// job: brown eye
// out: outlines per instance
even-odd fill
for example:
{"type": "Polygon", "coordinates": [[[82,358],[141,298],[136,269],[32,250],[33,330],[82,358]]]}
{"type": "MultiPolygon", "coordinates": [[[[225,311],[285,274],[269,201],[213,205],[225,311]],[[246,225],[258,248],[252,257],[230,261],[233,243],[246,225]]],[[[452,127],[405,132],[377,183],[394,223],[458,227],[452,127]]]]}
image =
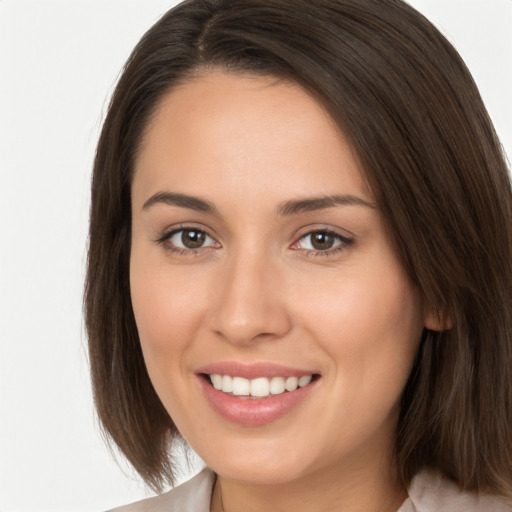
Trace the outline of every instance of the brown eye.
{"type": "Polygon", "coordinates": [[[318,232],[310,235],[311,239],[311,244],[314,249],[321,251],[331,249],[336,241],[335,236],[329,233],[318,232]]]}
{"type": "Polygon", "coordinates": [[[330,254],[330,251],[335,250],[338,248],[342,249],[343,247],[351,244],[352,240],[333,232],[320,230],[307,233],[306,235],[302,236],[297,245],[297,248],[313,252],[330,254]]]}
{"type": "Polygon", "coordinates": [[[184,247],[191,249],[194,249],[202,247],[205,241],[206,237],[205,233],[201,231],[192,229],[182,229],[181,241],[184,247]]]}
{"type": "Polygon", "coordinates": [[[195,228],[184,228],[175,231],[165,238],[170,246],[182,250],[194,250],[209,247],[215,247],[216,243],[214,239],[209,236],[206,232],[195,228]]]}

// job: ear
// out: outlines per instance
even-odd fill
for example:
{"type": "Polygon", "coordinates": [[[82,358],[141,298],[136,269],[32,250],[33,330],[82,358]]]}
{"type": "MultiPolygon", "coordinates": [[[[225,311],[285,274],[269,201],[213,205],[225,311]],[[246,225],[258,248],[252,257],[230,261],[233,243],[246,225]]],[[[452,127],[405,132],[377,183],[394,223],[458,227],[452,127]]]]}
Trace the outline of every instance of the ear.
{"type": "Polygon", "coordinates": [[[444,331],[449,330],[453,328],[454,324],[452,317],[448,313],[444,312],[440,312],[434,311],[431,307],[425,312],[424,319],[424,326],[428,329],[434,331],[444,331]]]}

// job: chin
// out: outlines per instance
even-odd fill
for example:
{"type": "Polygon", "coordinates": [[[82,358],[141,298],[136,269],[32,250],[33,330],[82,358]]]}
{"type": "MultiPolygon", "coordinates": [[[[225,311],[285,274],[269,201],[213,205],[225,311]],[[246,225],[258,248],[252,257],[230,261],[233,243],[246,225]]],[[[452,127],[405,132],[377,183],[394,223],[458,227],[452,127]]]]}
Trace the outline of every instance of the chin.
{"type": "Polygon", "coordinates": [[[282,464],[277,460],[273,460],[272,463],[245,462],[237,464],[233,460],[226,464],[221,464],[212,468],[216,473],[225,479],[235,481],[249,485],[263,486],[274,485],[283,485],[300,479],[305,473],[300,471],[295,467],[286,463],[282,464]]]}
{"type": "Polygon", "coordinates": [[[226,479],[256,485],[280,485],[297,480],[309,473],[312,468],[315,457],[307,457],[303,450],[299,450],[296,442],[282,443],[275,439],[262,438],[258,439],[237,440],[231,439],[226,444],[217,442],[215,453],[204,453],[203,459],[217,474],[226,479]]]}

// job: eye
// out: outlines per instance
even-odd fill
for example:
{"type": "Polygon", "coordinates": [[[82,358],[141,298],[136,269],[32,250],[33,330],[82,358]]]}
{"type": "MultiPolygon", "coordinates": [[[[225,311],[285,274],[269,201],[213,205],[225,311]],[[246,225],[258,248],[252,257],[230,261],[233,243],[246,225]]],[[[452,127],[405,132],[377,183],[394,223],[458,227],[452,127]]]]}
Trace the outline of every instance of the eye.
{"type": "Polygon", "coordinates": [[[213,238],[208,235],[205,231],[194,228],[182,228],[184,229],[175,230],[165,236],[163,242],[169,245],[171,249],[192,250],[209,247],[214,247],[218,245],[213,238]]]}
{"type": "Polygon", "coordinates": [[[301,249],[307,251],[311,251],[330,254],[342,249],[353,242],[351,239],[344,237],[337,233],[327,230],[318,230],[307,233],[300,238],[295,247],[297,249],[301,249]]]}

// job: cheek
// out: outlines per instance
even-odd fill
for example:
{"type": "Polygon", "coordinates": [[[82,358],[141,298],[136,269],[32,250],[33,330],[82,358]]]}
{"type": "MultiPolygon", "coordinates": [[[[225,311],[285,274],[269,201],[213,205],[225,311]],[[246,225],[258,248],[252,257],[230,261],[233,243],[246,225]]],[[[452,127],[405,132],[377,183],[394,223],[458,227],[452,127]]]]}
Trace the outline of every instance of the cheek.
{"type": "Polygon", "coordinates": [[[398,342],[404,338],[413,339],[412,334],[422,330],[421,304],[417,294],[411,286],[404,284],[404,280],[388,274],[385,278],[374,281],[368,276],[361,277],[353,276],[334,280],[322,286],[320,292],[311,291],[311,287],[305,286],[297,303],[302,312],[297,314],[310,319],[308,325],[323,338],[332,335],[337,339],[349,339],[358,345],[364,345],[366,342],[382,340],[389,336],[398,342]]]}
{"type": "Polygon", "coordinates": [[[165,261],[152,261],[151,257],[133,248],[130,265],[130,283],[132,304],[144,359],[149,376],[157,394],[176,424],[183,424],[188,416],[190,402],[188,396],[191,386],[195,386],[190,371],[189,353],[203,314],[204,306],[207,295],[201,279],[194,279],[179,269],[173,268],[165,261]]]}
{"type": "Polygon", "coordinates": [[[151,262],[151,255],[148,256],[133,247],[130,265],[130,283],[132,303],[136,322],[142,347],[147,364],[153,357],[157,361],[164,355],[172,356],[184,351],[189,343],[193,333],[197,328],[204,309],[207,292],[202,276],[189,276],[180,269],[166,264],[165,260],[160,262],[151,262]]]}
{"type": "MultiPolygon", "coordinates": [[[[359,446],[362,439],[370,439],[375,432],[389,433],[393,431],[397,419],[399,401],[412,368],[422,330],[421,304],[416,291],[400,273],[394,273],[389,270],[378,282],[371,279],[346,280],[337,287],[344,291],[332,291],[331,301],[327,300],[311,314],[310,330],[316,332],[316,338],[331,361],[328,384],[336,400],[324,426],[337,425],[349,445],[359,446]],[[347,421],[347,414],[353,419],[347,421]]],[[[331,450],[335,449],[336,441],[334,435],[331,450]]]]}
{"type": "Polygon", "coordinates": [[[336,278],[324,282],[320,293],[302,296],[302,315],[310,335],[320,343],[325,353],[329,355],[340,388],[347,391],[345,398],[351,402],[373,400],[389,406],[398,398],[410,373],[423,328],[422,307],[418,292],[398,265],[383,258],[377,265],[364,265],[364,272],[352,271],[332,276],[336,278]]]}

